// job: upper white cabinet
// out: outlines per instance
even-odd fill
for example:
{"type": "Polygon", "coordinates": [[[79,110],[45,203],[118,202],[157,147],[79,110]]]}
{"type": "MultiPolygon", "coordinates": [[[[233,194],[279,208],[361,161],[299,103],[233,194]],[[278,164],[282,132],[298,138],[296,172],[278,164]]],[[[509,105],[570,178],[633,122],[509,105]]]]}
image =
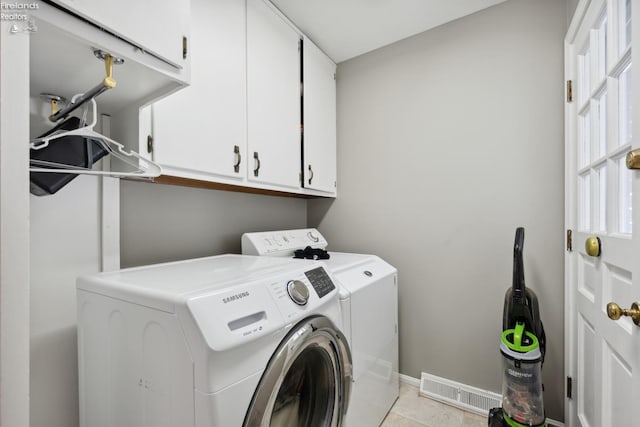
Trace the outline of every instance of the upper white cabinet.
{"type": "Polygon", "coordinates": [[[248,176],[250,181],[265,183],[291,188],[300,188],[301,130],[301,106],[299,33],[262,0],[247,0],[247,39],[248,153],[252,162],[248,176]]]}
{"type": "Polygon", "coordinates": [[[187,179],[308,195],[335,196],[336,186],[335,64],[308,40],[303,43],[301,33],[268,2],[261,0],[192,0],[190,28],[191,85],[136,112],[137,122],[122,121],[140,153],[162,165],[165,182],[187,183],[172,178],[187,179]],[[304,122],[304,148],[302,139],[304,122]]]}
{"type": "MultiPolygon", "coordinates": [[[[178,68],[161,59],[138,48],[143,45],[136,40],[127,41],[120,37],[101,29],[93,17],[80,18],[65,9],[40,1],[36,9],[29,9],[30,24],[16,21],[10,37],[28,37],[30,48],[30,89],[33,106],[38,110],[44,110],[44,100],[40,98],[40,93],[53,94],[69,100],[75,95],[85,93],[102,82],[106,76],[105,62],[94,54],[99,51],[119,59],[119,65],[113,65],[112,76],[118,84],[96,97],[99,113],[114,116],[128,109],[135,110],[135,120],[139,107],[179,89],[188,82],[190,69],[188,59],[178,68]]],[[[123,6],[117,9],[121,15],[130,16],[129,9],[123,6]]],[[[152,15],[173,15],[175,9],[152,15]]],[[[39,114],[35,121],[41,120],[47,121],[46,115],[39,114]]],[[[53,123],[47,122],[42,124],[50,127],[53,123]]],[[[147,27],[143,21],[138,26],[147,27]]],[[[149,19],[147,14],[139,17],[149,19]]]]}
{"type": "Polygon", "coordinates": [[[306,37],[303,44],[303,135],[303,187],[332,194],[336,193],[336,83],[335,78],[336,64],[306,37]]]}
{"type": "Polygon", "coordinates": [[[119,0],[53,0],[57,3],[83,18],[107,30],[178,68],[184,68],[186,61],[186,56],[189,52],[189,6],[190,0],[156,0],[152,2],[119,0]]]}
{"type": "MultiPolygon", "coordinates": [[[[245,9],[244,2],[235,0],[193,0],[191,6],[191,59],[192,69],[190,86],[153,104],[152,109],[153,159],[165,167],[165,174],[215,181],[216,176],[239,179],[246,177],[246,116],[245,9]]],[[[147,137],[141,139],[141,151],[146,151],[147,137]]],[[[146,112],[142,111],[141,120],[146,112]]]]}

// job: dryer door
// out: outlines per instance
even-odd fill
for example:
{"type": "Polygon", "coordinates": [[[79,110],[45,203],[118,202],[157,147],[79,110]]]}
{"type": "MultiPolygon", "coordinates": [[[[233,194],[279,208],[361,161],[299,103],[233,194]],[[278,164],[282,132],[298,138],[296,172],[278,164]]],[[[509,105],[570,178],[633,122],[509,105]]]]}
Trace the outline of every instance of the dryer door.
{"type": "Polygon", "coordinates": [[[340,426],[348,407],[352,376],[351,354],[345,337],[328,318],[319,316],[306,319],[294,327],[285,338],[269,362],[255,392],[244,422],[245,427],[267,426],[278,427],[293,427],[304,426],[313,427],[340,426]]]}

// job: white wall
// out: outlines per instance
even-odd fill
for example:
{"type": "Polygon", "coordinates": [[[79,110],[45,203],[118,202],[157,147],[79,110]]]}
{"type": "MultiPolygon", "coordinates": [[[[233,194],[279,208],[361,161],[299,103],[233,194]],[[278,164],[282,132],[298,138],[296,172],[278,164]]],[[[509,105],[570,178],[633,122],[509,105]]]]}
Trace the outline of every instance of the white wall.
{"type": "Polygon", "coordinates": [[[330,242],[330,250],[377,253],[399,269],[400,371],[415,378],[423,371],[499,393],[501,384],[499,345],[504,292],[511,284],[513,240],[516,226],[526,227],[524,254],[527,285],[537,293],[548,338],[547,360],[544,366],[545,398],[548,417],[563,420],[563,243],[563,41],[567,23],[567,3],[556,0],[512,0],[338,65],[338,197],[335,201],[313,200],[308,203],[309,226],[317,226],[330,242]]]}
{"type": "Polygon", "coordinates": [[[54,195],[42,197],[30,196],[30,242],[31,296],[30,301],[31,323],[30,342],[31,350],[30,395],[31,427],[72,427],[78,425],[78,394],[76,314],[76,278],[80,275],[100,272],[101,268],[102,253],[101,246],[101,189],[99,177],[79,176],[54,195]]]}
{"type": "Polygon", "coordinates": [[[29,422],[29,223],[29,204],[27,184],[27,169],[29,128],[28,117],[29,106],[27,97],[29,81],[29,38],[10,34],[11,21],[3,20],[0,24],[0,426],[27,426],[29,422]]]}

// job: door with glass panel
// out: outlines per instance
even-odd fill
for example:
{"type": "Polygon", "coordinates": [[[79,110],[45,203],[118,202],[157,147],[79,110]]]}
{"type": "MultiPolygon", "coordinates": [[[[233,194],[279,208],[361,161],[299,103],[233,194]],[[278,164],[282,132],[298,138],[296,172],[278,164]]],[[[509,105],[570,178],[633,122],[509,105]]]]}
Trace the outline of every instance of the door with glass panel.
{"type": "Polygon", "coordinates": [[[566,425],[572,427],[640,426],[633,410],[640,400],[640,328],[634,324],[634,316],[640,325],[640,311],[631,310],[632,304],[640,301],[640,240],[638,234],[640,203],[633,193],[640,194],[640,174],[627,167],[627,154],[640,146],[633,104],[638,105],[638,92],[634,87],[638,52],[632,52],[632,45],[639,46],[632,24],[638,14],[639,5],[636,0],[581,0],[566,37],[565,61],[567,81],[566,128],[566,209],[567,239],[565,308],[565,368],[567,376],[566,425]]]}

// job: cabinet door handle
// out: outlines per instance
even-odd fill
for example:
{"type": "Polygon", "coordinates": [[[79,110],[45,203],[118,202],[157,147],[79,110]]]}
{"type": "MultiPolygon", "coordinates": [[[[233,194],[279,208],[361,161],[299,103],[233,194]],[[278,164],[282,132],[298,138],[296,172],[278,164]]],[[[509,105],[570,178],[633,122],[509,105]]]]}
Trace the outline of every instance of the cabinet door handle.
{"type": "Polygon", "coordinates": [[[188,55],[188,38],[185,36],[183,36],[182,43],[182,56],[184,60],[186,60],[188,55]]]}
{"type": "Polygon", "coordinates": [[[239,167],[241,163],[241,159],[240,148],[238,145],[234,145],[234,152],[236,159],[236,163],[233,165],[235,174],[236,173],[239,173],[239,167]]]}
{"type": "Polygon", "coordinates": [[[254,152],[253,159],[254,157],[255,163],[255,167],[253,171],[254,172],[254,176],[257,177],[259,176],[259,170],[261,166],[260,160],[259,157],[258,152],[254,152]]]}
{"type": "Polygon", "coordinates": [[[311,165],[308,166],[309,175],[308,184],[310,185],[312,184],[312,180],[314,176],[313,170],[311,165]]]}

